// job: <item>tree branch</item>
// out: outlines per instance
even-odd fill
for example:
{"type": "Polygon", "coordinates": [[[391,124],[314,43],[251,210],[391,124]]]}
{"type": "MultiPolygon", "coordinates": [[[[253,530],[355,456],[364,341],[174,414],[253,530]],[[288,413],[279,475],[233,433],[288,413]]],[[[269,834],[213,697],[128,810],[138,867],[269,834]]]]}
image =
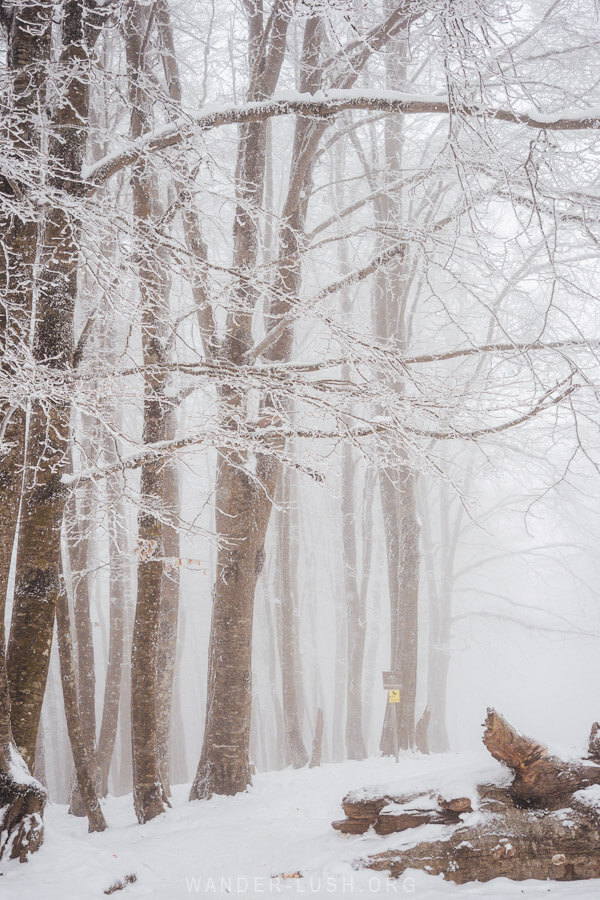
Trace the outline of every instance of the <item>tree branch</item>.
{"type": "Polygon", "coordinates": [[[362,92],[338,90],[316,97],[298,96],[209,109],[194,119],[176,122],[155,133],[135,141],[128,149],[105,157],[84,171],[82,176],[88,190],[93,191],[122,169],[136,162],[145,154],[158,152],[177,145],[197,134],[223,126],[263,121],[270,118],[289,115],[328,117],[347,110],[376,110],[389,113],[414,114],[461,114],[521,125],[540,130],[579,130],[596,129],[600,126],[600,112],[587,111],[577,115],[516,113],[509,109],[460,104],[454,107],[446,97],[414,95],[400,92],[360,91],[362,92]]]}

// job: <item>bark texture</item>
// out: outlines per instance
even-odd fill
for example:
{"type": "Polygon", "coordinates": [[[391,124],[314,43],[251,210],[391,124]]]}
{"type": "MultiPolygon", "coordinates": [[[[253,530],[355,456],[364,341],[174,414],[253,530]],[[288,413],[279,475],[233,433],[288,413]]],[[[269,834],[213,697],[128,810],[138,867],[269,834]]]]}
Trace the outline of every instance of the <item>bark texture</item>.
{"type": "Polygon", "coordinates": [[[254,593],[264,558],[264,542],[277,470],[273,460],[259,458],[257,476],[250,474],[229,457],[220,459],[217,466],[217,497],[225,501],[224,508],[216,510],[216,526],[220,539],[217,561],[218,580],[213,606],[209,660],[207,708],[204,745],[189,799],[201,799],[215,794],[233,794],[245,790],[250,782],[249,742],[251,717],[251,659],[254,593]]]}
{"type": "MultiPolygon", "coordinates": [[[[70,403],[58,399],[44,404],[35,401],[31,404],[16,567],[15,595],[7,655],[13,735],[18,748],[29,767],[33,766],[41,708],[46,683],[56,604],[60,589],[60,529],[68,492],[61,482],[61,476],[68,471],[70,403]]],[[[89,36],[84,26],[84,3],[69,0],[64,5],[61,27],[61,51],[58,63],[59,77],[58,101],[52,117],[48,147],[50,173],[48,183],[58,200],[45,211],[40,234],[33,354],[36,364],[52,373],[64,374],[71,364],[73,353],[73,318],[77,294],[78,224],[70,207],[81,194],[80,174],[86,146],[89,105],[89,36]]],[[[46,16],[51,14],[51,5],[45,4],[46,16]]],[[[95,40],[99,32],[96,28],[90,40],[95,40]]]]}
{"type": "Polygon", "coordinates": [[[0,772],[0,859],[6,854],[11,859],[19,859],[21,863],[26,861],[29,855],[39,849],[43,840],[43,814],[46,801],[46,792],[38,782],[19,783],[8,772],[0,772]]]}
{"type": "MultiPolygon", "coordinates": [[[[74,494],[66,509],[67,531],[67,545],[69,549],[76,646],[77,692],[81,732],[94,781],[97,781],[95,693],[96,683],[92,625],[90,613],[90,577],[91,559],[90,532],[93,527],[93,486],[91,482],[83,484],[78,505],[74,494]]],[[[69,811],[76,816],[86,815],[76,779],[72,792],[69,811]]]]}

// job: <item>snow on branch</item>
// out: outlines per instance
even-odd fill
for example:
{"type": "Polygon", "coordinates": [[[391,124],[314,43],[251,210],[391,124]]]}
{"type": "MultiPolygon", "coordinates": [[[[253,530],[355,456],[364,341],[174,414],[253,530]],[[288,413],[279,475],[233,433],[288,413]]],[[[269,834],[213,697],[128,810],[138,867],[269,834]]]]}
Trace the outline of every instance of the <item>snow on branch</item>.
{"type": "MultiPolygon", "coordinates": [[[[362,427],[329,430],[262,426],[261,422],[249,423],[246,428],[228,432],[225,428],[215,432],[209,430],[174,439],[149,443],[139,452],[123,458],[116,464],[89,474],[76,473],[62,475],[61,483],[73,487],[90,480],[100,480],[115,474],[136,469],[151,460],[165,458],[178,451],[201,446],[218,448],[220,452],[238,452],[240,440],[246,451],[280,455],[287,440],[306,439],[310,440],[353,441],[378,435],[398,436],[398,427],[392,418],[379,418],[362,427]]],[[[453,428],[443,431],[431,431],[404,424],[401,428],[409,435],[438,440],[475,440],[514,428],[531,420],[547,410],[560,404],[573,394],[577,387],[569,377],[545,392],[537,402],[522,414],[499,424],[472,430],[453,428]]]]}
{"type": "Polygon", "coordinates": [[[479,105],[450,104],[447,97],[432,95],[415,95],[403,92],[362,90],[339,90],[313,95],[294,94],[281,96],[272,100],[230,105],[211,105],[197,117],[174,122],[134,142],[127,149],[108,155],[83,171],[82,177],[91,190],[103,184],[114,175],[146,154],[158,152],[179,144],[197,134],[226,125],[247,124],[285,115],[302,115],[320,118],[332,116],[344,111],[363,110],[405,114],[441,114],[456,113],[521,125],[542,130],[579,130],[596,129],[600,126],[600,110],[566,111],[551,114],[518,112],[503,108],[492,108],[479,105]]]}

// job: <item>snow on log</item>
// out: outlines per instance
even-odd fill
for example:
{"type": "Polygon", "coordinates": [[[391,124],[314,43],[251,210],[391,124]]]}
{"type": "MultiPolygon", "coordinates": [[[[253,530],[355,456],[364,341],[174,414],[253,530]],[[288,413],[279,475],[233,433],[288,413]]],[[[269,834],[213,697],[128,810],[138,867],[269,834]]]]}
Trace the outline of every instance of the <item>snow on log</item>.
{"type": "Polygon", "coordinates": [[[399,832],[425,824],[457,824],[462,814],[472,811],[470,798],[455,798],[447,800],[431,793],[407,795],[382,794],[373,796],[367,791],[356,791],[347,795],[341,803],[347,818],[333,822],[331,827],[345,834],[362,834],[372,826],[376,833],[383,835],[399,832]]]}
{"type": "Polygon", "coordinates": [[[423,842],[407,850],[391,850],[360,861],[355,865],[376,870],[388,870],[393,877],[400,877],[407,868],[423,870],[433,875],[442,874],[447,881],[461,884],[473,881],[485,882],[498,877],[507,877],[516,881],[532,879],[565,881],[600,877],[600,832],[579,802],[575,807],[543,813],[536,809],[515,807],[510,792],[489,785],[480,790],[480,821],[472,826],[458,825],[451,835],[439,840],[423,842]]]}

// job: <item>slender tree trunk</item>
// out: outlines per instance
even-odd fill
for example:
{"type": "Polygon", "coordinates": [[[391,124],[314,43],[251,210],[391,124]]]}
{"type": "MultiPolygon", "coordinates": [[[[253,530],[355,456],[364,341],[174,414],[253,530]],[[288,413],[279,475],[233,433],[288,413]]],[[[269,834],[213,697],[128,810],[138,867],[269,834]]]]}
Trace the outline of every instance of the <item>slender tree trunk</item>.
{"type": "MultiPolygon", "coordinates": [[[[143,512],[139,521],[139,547],[154,547],[154,554],[163,560],[161,566],[141,562],[138,574],[138,601],[134,631],[132,675],[134,782],[138,775],[146,781],[146,788],[134,789],[138,817],[142,822],[156,815],[169,793],[169,750],[173,681],[175,666],[179,596],[179,537],[176,524],[179,508],[177,473],[175,463],[148,464],[142,468],[142,482],[148,489],[153,481],[155,488],[154,503],[161,503],[162,520],[143,512]],[[159,778],[163,799],[148,795],[148,786],[159,778]],[[150,684],[152,670],[156,672],[154,685],[150,684]],[[137,685],[138,677],[145,681],[145,686],[137,685]],[[157,595],[160,595],[160,607],[156,608],[157,595]],[[137,709],[138,699],[143,707],[137,709]],[[155,696],[145,697],[150,692],[155,696]]],[[[154,271],[152,261],[141,259],[140,278],[145,314],[142,339],[145,364],[166,362],[166,334],[161,333],[161,319],[165,319],[168,311],[168,278],[159,253],[159,271],[154,271]]],[[[165,398],[167,383],[164,377],[146,379],[146,393],[144,435],[147,441],[167,440],[175,434],[176,414],[165,398]]],[[[132,5],[134,15],[129,54],[129,66],[138,112],[133,119],[132,133],[142,132],[147,126],[149,118],[138,82],[139,75],[144,69],[142,44],[144,15],[138,5],[132,5]]],[[[158,34],[167,45],[167,74],[171,95],[180,103],[181,92],[166,4],[160,2],[157,7],[158,34]]],[[[145,176],[139,172],[133,181],[134,211],[140,221],[147,222],[159,212],[155,192],[145,176]]],[[[143,490],[143,498],[152,503],[151,493],[143,490]]]]}
{"type": "MultiPolygon", "coordinates": [[[[77,684],[81,732],[86,748],[86,754],[96,783],[95,659],[94,654],[92,625],[90,611],[89,572],[91,561],[90,534],[93,518],[93,482],[85,482],[81,491],[79,506],[74,495],[67,506],[66,513],[68,533],[67,542],[69,549],[76,645],[77,673],[77,684]]],[[[76,781],[71,795],[70,812],[78,817],[86,814],[76,781]]]]}
{"type": "Polygon", "coordinates": [[[324,724],[324,717],[322,708],[318,707],[316,719],[315,732],[312,749],[312,753],[310,763],[310,768],[321,766],[322,748],[324,724]]]}
{"type": "MultiPolygon", "coordinates": [[[[348,641],[347,634],[348,624],[345,597],[336,584],[335,593],[335,652],[333,709],[331,717],[331,761],[336,762],[342,761],[346,758],[345,749],[345,737],[346,703],[348,679],[347,666],[347,655],[348,641]]],[[[341,576],[336,572],[337,579],[341,576]]],[[[341,577],[343,585],[343,572],[341,577]]]]}
{"type": "MultiPolygon", "coordinates": [[[[187,757],[186,752],[186,725],[182,705],[182,691],[187,679],[182,667],[182,661],[181,654],[176,654],[173,696],[173,705],[172,726],[170,734],[170,756],[172,768],[171,776],[174,784],[183,784],[189,781],[187,757]]],[[[182,608],[178,628],[181,635],[186,635],[186,621],[184,612],[182,608]]]]}
{"type": "MultiPolygon", "coordinates": [[[[266,767],[277,770],[285,766],[284,748],[285,744],[284,733],[284,723],[282,705],[279,691],[274,689],[271,693],[271,697],[273,706],[271,718],[272,728],[271,755],[266,767]]],[[[268,598],[264,604],[268,647],[268,672],[270,684],[274,686],[278,684],[278,671],[280,667],[278,657],[278,643],[277,628],[268,598]]]]}
{"type": "Polygon", "coordinates": [[[405,750],[414,746],[417,673],[419,582],[420,562],[419,538],[420,530],[416,514],[414,475],[408,470],[383,471],[380,481],[388,566],[388,579],[391,609],[390,651],[392,671],[398,674],[401,688],[399,704],[387,704],[380,747],[383,754],[393,754],[396,748],[405,750]]]}
{"type": "MultiPolygon", "coordinates": [[[[380,485],[388,567],[391,627],[391,669],[400,676],[400,704],[387,704],[380,745],[382,752],[387,754],[414,746],[418,650],[420,550],[419,545],[420,528],[416,513],[415,476],[406,466],[381,472],[380,485]]],[[[375,330],[379,339],[391,346],[399,353],[405,352],[410,338],[407,311],[410,282],[404,253],[400,254],[376,280],[375,330]]],[[[399,118],[388,117],[384,127],[385,169],[400,173],[402,169],[403,126],[399,118]]],[[[400,33],[393,43],[393,51],[386,56],[387,88],[402,89],[405,79],[406,34],[400,33]]],[[[383,197],[376,203],[377,215],[383,234],[392,223],[402,219],[402,195],[399,191],[383,197]]],[[[394,387],[399,394],[404,391],[403,383],[399,381],[394,387]]]]}
{"type": "Polygon", "coordinates": [[[308,755],[302,736],[301,676],[298,643],[298,612],[297,545],[298,537],[297,530],[293,528],[297,515],[296,505],[292,497],[291,472],[287,470],[281,473],[280,486],[280,497],[282,508],[275,520],[277,535],[277,570],[279,574],[279,641],[282,682],[286,764],[299,768],[308,763],[308,755]]]}
{"type": "MultiPolygon", "coordinates": [[[[356,512],[355,507],[355,487],[356,469],[353,448],[345,443],[342,449],[341,515],[342,533],[343,586],[346,609],[346,709],[345,742],[347,759],[363,759],[367,755],[363,732],[363,686],[362,682],[366,625],[366,616],[358,581],[356,512]]],[[[343,179],[343,162],[339,147],[334,164],[335,180],[334,197],[337,210],[341,210],[345,205],[345,193],[343,179]]],[[[352,317],[353,295],[350,288],[343,292],[341,300],[341,310],[344,320],[350,325],[352,317]]],[[[349,267],[346,243],[341,240],[338,244],[338,259],[341,276],[347,274],[349,267]]],[[[351,381],[349,366],[342,366],[342,381],[351,381]]]]}
{"type": "MultiPolygon", "coordinates": [[[[115,792],[119,795],[127,794],[133,790],[133,767],[131,734],[132,730],[131,719],[131,668],[128,664],[123,670],[119,711],[119,761],[115,792]]],[[[133,626],[133,610],[126,609],[125,621],[126,625],[126,645],[131,649],[133,626]]]]}
{"type": "Polygon", "coordinates": [[[126,512],[122,497],[122,479],[109,478],[107,482],[110,575],[109,580],[109,644],[102,716],[97,749],[97,759],[100,782],[100,796],[106,796],[108,789],[108,779],[115,746],[118,724],[124,650],[125,624],[125,600],[129,593],[129,570],[127,537],[125,519],[126,512]]]}
{"type": "Polygon", "coordinates": [[[69,618],[68,599],[65,591],[60,591],[56,607],[56,617],[61,676],[68,732],[75,765],[79,795],[87,816],[90,832],[106,830],[106,823],[98,799],[95,782],[95,759],[89,756],[87,743],[84,733],[77,693],[75,668],[69,618]]]}
{"type": "MultiPolygon", "coordinates": [[[[451,595],[446,592],[453,588],[444,577],[445,572],[442,573],[443,583],[442,591],[438,589],[433,560],[433,544],[427,518],[423,517],[423,534],[425,569],[428,589],[429,607],[429,624],[427,670],[427,695],[426,708],[429,712],[429,720],[427,728],[427,745],[430,752],[446,752],[449,747],[446,720],[447,694],[447,682],[450,658],[451,595]]],[[[443,521],[441,555],[444,560],[450,549],[446,543],[450,537],[443,521]]],[[[444,571],[447,566],[443,563],[444,571]]],[[[421,496],[426,492],[422,491],[421,496]]]]}
{"type": "Polygon", "coordinates": [[[355,471],[352,447],[345,443],[342,453],[342,531],[344,566],[344,587],[347,616],[347,668],[346,729],[345,734],[347,759],[363,759],[367,756],[363,733],[362,710],[362,681],[366,628],[365,611],[359,591],[358,580],[354,492],[355,471]]]}
{"type": "MultiPolygon", "coordinates": [[[[178,560],[180,556],[180,542],[178,528],[174,523],[179,510],[178,474],[175,462],[167,465],[163,480],[163,505],[171,521],[163,524],[163,542],[165,557],[173,562],[164,568],[161,587],[161,609],[157,679],[157,699],[158,751],[160,760],[161,778],[166,793],[170,796],[170,759],[169,752],[173,698],[173,684],[176,664],[180,582],[178,560]]],[[[166,429],[168,436],[175,436],[175,421],[172,426],[166,429]]],[[[175,415],[172,411],[171,418],[175,420],[175,415]]]]}

